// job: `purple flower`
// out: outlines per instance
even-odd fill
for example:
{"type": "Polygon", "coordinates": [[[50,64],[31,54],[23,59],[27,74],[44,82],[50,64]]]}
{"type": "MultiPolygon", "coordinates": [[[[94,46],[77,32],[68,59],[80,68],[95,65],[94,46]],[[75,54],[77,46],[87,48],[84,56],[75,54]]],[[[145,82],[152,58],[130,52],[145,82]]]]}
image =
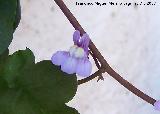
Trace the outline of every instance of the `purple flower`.
{"type": "Polygon", "coordinates": [[[86,77],[90,75],[92,70],[92,65],[88,58],[88,48],[90,40],[89,35],[85,33],[81,38],[80,33],[79,31],[75,31],[73,35],[73,37],[74,45],[68,50],[70,51],[58,51],[54,54],[53,55],[51,59],[53,64],[60,66],[62,71],[67,73],[70,74],[76,73],[76,74],[81,76],[86,77]]]}
{"type": "Polygon", "coordinates": [[[154,105],[155,109],[159,111],[160,111],[160,100],[159,100],[155,102],[154,105]]]}

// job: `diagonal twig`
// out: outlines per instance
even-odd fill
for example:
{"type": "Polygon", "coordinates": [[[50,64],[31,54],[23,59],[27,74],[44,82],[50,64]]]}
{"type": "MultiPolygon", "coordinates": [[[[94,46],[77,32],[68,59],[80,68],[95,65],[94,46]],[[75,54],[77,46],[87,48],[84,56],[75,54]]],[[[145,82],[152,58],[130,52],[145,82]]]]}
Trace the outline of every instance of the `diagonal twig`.
{"type": "MultiPolygon", "coordinates": [[[[126,80],[122,78],[119,74],[114,71],[107,62],[101,54],[92,41],[90,41],[89,49],[90,47],[90,49],[93,53],[96,58],[97,58],[101,65],[101,69],[104,74],[104,70],[106,72],[121,84],[130,91],[145,101],[153,105],[156,101],[156,100],[149,96],[144,93],[138,89],[126,80]]],[[[67,7],[62,0],[54,0],[59,7],[75,29],[80,31],[80,32],[82,36],[85,32],[84,30],[77,20],[70,11],[67,7]]],[[[84,82],[87,82],[93,79],[99,75],[98,71],[93,75],[92,75],[88,78],[83,79],[83,83],[84,82]]],[[[78,83],[82,82],[82,80],[81,80],[79,81],[78,82],[78,83]]]]}

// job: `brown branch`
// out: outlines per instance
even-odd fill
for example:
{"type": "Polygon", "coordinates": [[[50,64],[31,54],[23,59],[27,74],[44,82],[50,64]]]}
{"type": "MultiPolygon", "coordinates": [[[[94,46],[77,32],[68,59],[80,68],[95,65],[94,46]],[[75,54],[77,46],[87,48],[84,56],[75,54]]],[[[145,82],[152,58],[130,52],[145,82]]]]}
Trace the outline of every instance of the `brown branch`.
{"type": "MultiPolygon", "coordinates": [[[[145,94],[130,83],[124,79],[117,73],[112,69],[104,58],[98,50],[92,41],[90,41],[90,43],[89,47],[91,51],[92,51],[94,55],[98,60],[101,64],[101,68],[103,68],[99,71],[104,71],[105,68],[105,72],[106,72],[115,79],[126,88],[133,93],[147,102],[153,105],[156,101],[156,100],[145,94]]],[[[67,7],[62,0],[54,0],[56,3],[60,8],[64,14],[76,30],[79,30],[81,33],[82,36],[85,32],[84,30],[78,22],[77,20],[70,11],[67,7]]],[[[79,84],[83,82],[86,82],[91,80],[97,76],[99,75],[98,71],[92,75],[88,78],[83,79],[80,81],[78,81],[79,84]]]]}

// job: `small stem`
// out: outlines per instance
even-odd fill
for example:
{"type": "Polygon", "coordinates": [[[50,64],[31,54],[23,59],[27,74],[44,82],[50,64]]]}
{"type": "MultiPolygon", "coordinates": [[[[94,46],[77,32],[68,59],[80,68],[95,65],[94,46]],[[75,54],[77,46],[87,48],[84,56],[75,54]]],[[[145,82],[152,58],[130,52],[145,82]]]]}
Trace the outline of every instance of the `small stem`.
{"type": "MultiPolygon", "coordinates": [[[[83,79],[78,81],[78,84],[81,84],[89,81],[93,79],[99,75],[100,74],[104,73],[104,69],[105,69],[105,73],[106,72],[121,84],[130,91],[147,102],[153,105],[156,101],[156,100],[145,94],[130,83],[126,80],[124,79],[117,73],[112,69],[104,58],[96,47],[92,41],[90,41],[90,43],[89,47],[91,51],[92,51],[94,55],[98,60],[101,64],[102,65],[100,70],[99,70],[92,75],[87,78],[83,79]]],[[[81,33],[82,36],[85,32],[84,30],[78,22],[77,20],[70,11],[67,7],[62,0],[54,0],[56,3],[60,8],[64,14],[76,30],[79,30],[81,33]]]]}
{"type": "Polygon", "coordinates": [[[90,54],[93,58],[93,60],[94,60],[96,65],[99,70],[101,66],[100,65],[98,60],[94,55],[90,49],[90,54]]]}
{"type": "Polygon", "coordinates": [[[78,80],[78,85],[80,85],[89,81],[102,74],[103,72],[100,68],[99,70],[95,72],[95,73],[88,77],[80,80],[78,80]]]}
{"type": "MultiPolygon", "coordinates": [[[[90,55],[93,57],[93,61],[94,60],[96,65],[99,70],[101,67],[98,60],[94,55],[90,49],[89,53],[90,51],[90,55]]],[[[98,78],[97,82],[100,80],[104,80],[103,76],[102,75],[101,73],[98,78]]]]}

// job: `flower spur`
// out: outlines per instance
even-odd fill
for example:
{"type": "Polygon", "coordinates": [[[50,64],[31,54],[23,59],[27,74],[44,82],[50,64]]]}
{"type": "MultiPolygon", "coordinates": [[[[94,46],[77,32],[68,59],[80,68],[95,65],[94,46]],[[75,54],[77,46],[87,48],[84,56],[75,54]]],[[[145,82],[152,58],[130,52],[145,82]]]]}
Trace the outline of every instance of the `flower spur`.
{"type": "Polygon", "coordinates": [[[80,33],[78,30],[74,32],[73,37],[74,45],[71,47],[70,47],[69,51],[58,51],[55,53],[53,55],[51,59],[52,63],[56,65],[61,66],[61,70],[66,73],[71,74],[75,73],[80,76],[86,77],[90,75],[92,70],[92,66],[91,63],[88,58],[88,48],[90,40],[90,39],[87,33],[83,34],[82,38],[80,35],[80,33]]]}

